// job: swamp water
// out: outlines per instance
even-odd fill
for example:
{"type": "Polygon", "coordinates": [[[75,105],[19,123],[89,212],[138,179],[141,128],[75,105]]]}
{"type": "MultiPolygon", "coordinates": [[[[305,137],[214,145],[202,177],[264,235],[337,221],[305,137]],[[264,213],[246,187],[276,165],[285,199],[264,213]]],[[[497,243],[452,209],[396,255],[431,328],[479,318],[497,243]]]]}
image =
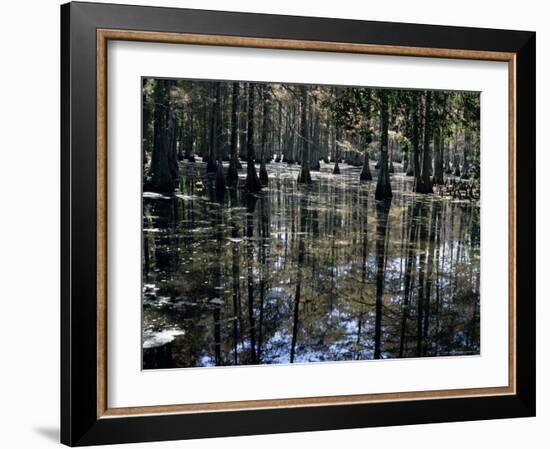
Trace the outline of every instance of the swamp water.
{"type": "MultiPolygon", "coordinates": [[[[357,360],[480,354],[479,308],[480,256],[479,204],[412,192],[413,180],[400,173],[392,174],[393,199],[389,205],[374,201],[375,182],[359,183],[359,169],[342,163],[340,175],[332,175],[332,165],[321,163],[321,172],[312,172],[312,185],[296,185],[299,166],[277,163],[268,164],[269,186],[253,197],[238,189],[228,190],[222,202],[215,198],[212,179],[205,175],[205,163],[182,163],[180,189],[173,197],[143,193],[143,342],[143,369],[357,360]]],[[[244,185],[245,169],[239,172],[244,185]]]]}

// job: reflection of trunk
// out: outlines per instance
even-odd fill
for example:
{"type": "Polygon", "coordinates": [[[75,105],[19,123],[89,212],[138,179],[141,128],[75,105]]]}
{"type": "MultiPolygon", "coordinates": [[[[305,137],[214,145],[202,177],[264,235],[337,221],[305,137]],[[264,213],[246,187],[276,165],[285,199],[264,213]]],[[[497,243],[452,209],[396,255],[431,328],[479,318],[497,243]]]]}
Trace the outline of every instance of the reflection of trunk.
{"type": "Polygon", "coordinates": [[[385,279],[385,246],[387,227],[388,217],[391,201],[385,201],[383,202],[377,202],[376,207],[377,231],[376,248],[376,265],[377,269],[376,280],[376,293],[375,316],[374,354],[374,359],[380,359],[381,355],[381,337],[382,301],[385,279]]]}
{"type": "Polygon", "coordinates": [[[308,99],[306,86],[302,85],[301,88],[301,119],[300,123],[301,129],[300,131],[301,135],[302,150],[301,165],[301,170],[297,180],[300,183],[311,183],[312,181],[309,168],[309,148],[310,146],[307,119],[307,111],[308,99]]]}
{"type": "Polygon", "coordinates": [[[293,321],[292,336],[290,356],[290,363],[294,363],[296,347],[298,330],[299,318],[299,311],[301,290],[301,286],[302,274],[299,268],[297,282],[295,290],[294,304],[293,321]]]}
{"type": "Polygon", "coordinates": [[[434,338],[435,348],[434,346],[435,355],[439,354],[440,321],[440,308],[441,304],[440,285],[440,273],[441,271],[440,266],[445,271],[446,255],[445,245],[441,249],[441,241],[445,242],[446,240],[445,232],[446,227],[441,225],[445,209],[442,211],[438,204],[438,221],[439,219],[438,231],[436,235],[435,248],[435,271],[436,269],[435,278],[435,306],[434,315],[435,325],[434,338]],[[442,239],[442,233],[444,234],[442,239]]]}
{"type": "Polygon", "coordinates": [[[255,89],[254,85],[249,83],[248,110],[248,118],[247,120],[248,124],[247,139],[247,165],[246,190],[250,192],[257,192],[261,190],[261,184],[256,171],[255,164],[254,132],[254,93],[255,89]]]}
{"type": "MultiPolygon", "coordinates": [[[[240,268],[239,245],[237,241],[232,242],[232,278],[233,300],[233,339],[234,359],[234,363],[238,365],[238,352],[239,330],[242,329],[241,301],[240,296],[240,268]]],[[[238,239],[239,237],[238,226],[236,222],[232,222],[232,239],[238,239]]]]}
{"type": "Polygon", "coordinates": [[[253,236],[253,215],[255,207],[255,199],[251,198],[248,200],[250,201],[246,217],[247,254],[247,278],[248,300],[248,311],[250,334],[250,340],[251,362],[253,364],[257,362],[256,351],[256,344],[254,308],[254,280],[253,267],[254,251],[252,238],[253,236]]]}
{"type": "MultiPolygon", "coordinates": [[[[434,255],[435,249],[435,237],[438,231],[437,232],[439,209],[439,203],[434,203],[432,209],[430,224],[429,243],[427,256],[427,275],[425,292],[423,326],[423,334],[422,338],[424,342],[428,342],[429,330],[429,322],[431,310],[431,291],[435,257],[434,255]]],[[[427,356],[427,345],[424,345],[423,350],[423,356],[427,356]]]]}
{"type": "Polygon", "coordinates": [[[416,240],[416,230],[419,211],[419,203],[417,203],[412,206],[413,212],[409,228],[408,247],[408,251],[406,263],[404,286],[404,294],[400,338],[399,357],[402,358],[404,356],[407,321],[409,316],[410,308],[410,297],[413,281],[411,273],[415,256],[416,240]]]}
{"type": "Polygon", "coordinates": [[[228,170],[227,180],[229,185],[236,185],[238,181],[238,136],[239,128],[238,123],[239,93],[240,87],[238,82],[232,83],[232,99],[231,122],[231,131],[230,152],[231,150],[230,162],[228,170]]]}
{"type": "Polygon", "coordinates": [[[266,206],[266,198],[262,198],[260,204],[260,223],[261,227],[260,258],[260,298],[259,313],[258,336],[258,346],[257,355],[258,363],[261,363],[261,360],[263,337],[264,303],[266,287],[266,273],[269,273],[269,268],[267,265],[267,244],[269,237],[269,212],[266,206]]]}
{"type": "Polygon", "coordinates": [[[390,182],[388,162],[388,128],[389,124],[388,101],[388,94],[385,90],[381,90],[379,94],[380,100],[380,127],[381,131],[380,160],[380,168],[376,187],[375,196],[375,200],[387,200],[392,198],[392,194],[390,182]]]}
{"type": "MultiPolygon", "coordinates": [[[[360,206],[362,215],[362,267],[362,274],[361,283],[363,284],[361,288],[361,302],[365,304],[364,291],[366,290],[367,274],[368,239],[368,196],[365,195],[360,206]]],[[[361,342],[362,326],[364,315],[363,305],[361,303],[360,308],[360,312],[358,318],[358,325],[356,345],[356,355],[355,359],[359,360],[361,356],[361,342]]]]}
{"type": "MultiPolygon", "coordinates": [[[[216,293],[221,292],[223,287],[222,282],[222,256],[223,234],[221,230],[222,220],[221,211],[217,208],[213,218],[212,226],[215,230],[216,246],[215,255],[216,253],[215,264],[213,270],[213,284],[216,289],[216,293]]],[[[221,353],[221,329],[220,316],[221,298],[214,298],[217,300],[213,302],[213,313],[214,335],[214,347],[215,365],[218,366],[223,365],[221,353]]]]}
{"type": "Polygon", "coordinates": [[[214,332],[214,338],[215,360],[215,366],[222,366],[221,349],[221,338],[220,315],[220,305],[215,305],[213,310],[214,332]]]}
{"type": "Polygon", "coordinates": [[[426,209],[423,204],[420,211],[419,222],[420,227],[419,236],[419,275],[417,301],[417,335],[416,356],[419,357],[422,355],[422,344],[423,328],[422,330],[424,311],[424,298],[425,296],[424,289],[426,257],[426,239],[427,239],[426,209]]]}
{"type": "Polygon", "coordinates": [[[290,363],[294,363],[295,357],[299,323],[299,312],[301,292],[302,274],[302,268],[305,257],[305,246],[304,235],[306,228],[307,212],[304,196],[300,206],[300,232],[298,246],[298,261],[297,277],[294,301],[293,323],[291,348],[290,357],[290,363]]]}
{"type": "Polygon", "coordinates": [[[150,254],[149,256],[150,249],[150,245],[148,232],[142,232],[143,238],[143,246],[142,250],[143,254],[143,269],[142,273],[144,281],[145,280],[147,280],[149,275],[150,269],[150,254]]]}

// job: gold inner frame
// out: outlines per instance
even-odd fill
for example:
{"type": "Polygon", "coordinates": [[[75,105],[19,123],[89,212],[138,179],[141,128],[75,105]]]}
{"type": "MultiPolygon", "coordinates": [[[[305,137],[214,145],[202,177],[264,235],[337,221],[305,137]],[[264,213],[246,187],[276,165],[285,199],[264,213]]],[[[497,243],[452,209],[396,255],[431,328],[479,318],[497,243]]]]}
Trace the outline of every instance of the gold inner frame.
{"type": "Polygon", "coordinates": [[[516,225],[516,178],[515,173],[516,145],[515,131],[516,123],[516,54],[501,52],[346,43],[242,37],[234,36],[167,33],[109,29],[97,29],[97,233],[97,418],[107,418],[134,415],[211,412],[236,410],[336,405],[412,400],[509,395],[516,394],[516,263],[515,259],[516,225]],[[241,47],[352,53],[420,57],[499,61],[508,63],[509,81],[509,169],[509,220],[508,224],[509,272],[509,327],[508,386],[496,387],[350,395],[238,401],[207,403],[108,408],[107,394],[107,189],[107,45],[109,40],[241,47]]]}

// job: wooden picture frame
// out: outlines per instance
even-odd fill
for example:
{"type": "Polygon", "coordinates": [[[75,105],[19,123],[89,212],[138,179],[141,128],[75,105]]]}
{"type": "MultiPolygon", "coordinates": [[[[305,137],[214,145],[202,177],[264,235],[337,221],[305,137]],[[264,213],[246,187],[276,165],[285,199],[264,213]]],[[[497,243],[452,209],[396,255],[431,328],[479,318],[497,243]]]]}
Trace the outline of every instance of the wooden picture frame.
{"type": "Polygon", "coordinates": [[[62,145],[61,174],[62,227],[61,232],[62,275],[61,340],[61,441],[70,446],[239,435],[321,430],[453,421],[535,416],[535,33],[529,32],[375,22],[86,3],[76,2],[61,6],[61,86],[62,145]],[[106,332],[107,311],[106,302],[107,259],[106,220],[107,189],[106,48],[110,40],[282,49],[440,58],[505,61],[509,68],[509,261],[509,385],[502,387],[360,395],[121,408],[107,408],[106,332]]]}

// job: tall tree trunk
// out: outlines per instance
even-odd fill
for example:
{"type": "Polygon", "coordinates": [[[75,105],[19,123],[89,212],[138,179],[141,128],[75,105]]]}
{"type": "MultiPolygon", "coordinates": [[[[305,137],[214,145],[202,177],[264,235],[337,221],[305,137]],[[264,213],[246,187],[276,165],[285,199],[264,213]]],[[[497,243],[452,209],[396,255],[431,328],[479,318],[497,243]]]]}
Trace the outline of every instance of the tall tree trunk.
{"type": "Polygon", "coordinates": [[[460,159],[458,150],[459,132],[458,126],[456,123],[454,129],[453,135],[454,133],[454,139],[453,158],[454,176],[460,177],[459,176],[461,175],[460,166],[460,159]]]}
{"type": "Polygon", "coordinates": [[[375,196],[375,200],[387,200],[393,198],[390,181],[388,162],[388,129],[389,125],[388,100],[388,94],[385,90],[381,90],[379,94],[380,102],[380,122],[381,136],[380,159],[380,168],[376,187],[375,196]]]}
{"type": "Polygon", "coordinates": [[[436,125],[434,133],[434,176],[433,183],[439,185],[444,185],[444,176],[443,153],[443,134],[442,130],[441,125],[436,125]]]}
{"type": "Polygon", "coordinates": [[[215,167],[216,176],[215,179],[215,188],[217,196],[220,200],[223,197],[226,189],[225,178],[222,161],[223,157],[223,149],[220,141],[222,124],[221,115],[221,82],[215,82],[214,89],[214,101],[212,116],[211,150],[207,165],[207,172],[212,171],[212,167],[215,167]]]}
{"type": "Polygon", "coordinates": [[[315,171],[320,171],[320,154],[319,150],[320,146],[320,116],[317,104],[317,100],[315,96],[314,99],[310,104],[312,121],[312,139],[312,147],[310,151],[310,170],[315,171]]]}
{"type": "Polygon", "coordinates": [[[464,179],[470,179],[470,155],[472,143],[472,132],[469,124],[466,126],[464,138],[463,164],[462,169],[461,177],[464,179]]]}
{"type": "Polygon", "coordinates": [[[154,127],[153,146],[151,162],[151,177],[148,188],[155,192],[172,193],[176,188],[177,161],[175,152],[176,134],[175,118],[170,107],[170,91],[171,83],[167,80],[157,80],[154,92],[155,109],[154,112],[154,127]]]}
{"type": "Polygon", "coordinates": [[[254,84],[249,83],[248,88],[249,89],[248,96],[248,116],[247,121],[248,125],[247,134],[247,174],[245,187],[248,192],[257,192],[261,190],[261,184],[256,171],[255,164],[254,126],[254,111],[255,89],[254,84]]]}
{"type": "Polygon", "coordinates": [[[413,128],[412,133],[412,154],[410,172],[415,178],[415,188],[421,182],[420,155],[420,119],[419,115],[420,101],[419,103],[420,95],[418,92],[414,92],[413,96],[412,117],[412,124],[413,128]]]}
{"type": "Polygon", "coordinates": [[[146,94],[145,88],[147,79],[143,78],[142,101],[143,106],[142,111],[142,169],[146,169],[145,168],[148,162],[148,158],[151,151],[152,143],[151,135],[152,135],[151,129],[150,125],[152,121],[152,115],[151,106],[149,101],[147,101],[148,94],[146,94]]]}
{"type": "Polygon", "coordinates": [[[210,117],[210,133],[208,159],[206,167],[207,173],[215,173],[217,170],[217,163],[219,147],[219,132],[220,98],[220,82],[214,82],[212,91],[213,101],[210,117]]]}
{"type": "Polygon", "coordinates": [[[301,85],[300,89],[301,95],[301,119],[300,123],[301,131],[302,154],[301,161],[301,170],[297,180],[298,183],[311,183],[312,181],[309,166],[310,159],[309,152],[310,143],[309,140],[309,132],[307,121],[308,97],[306,85],[301,85]]]}
{"type": "Polygon", "coordinates": [[[269,180],[267,171],[266,166],[266,159],[268,156],[268,128],[269,124],[268,119],[270,112],[270,100],[269,89],[266,85],[262,85],[262,92],[263,106],[262,119],[261,142],[261,153],[260,170],[259,177],[260,181],[263,186],[267,186],[269,180]]]}
{"type": "Polygon", "coordinates": [[[425,95],[424,114],[424,132],[423,147],[422,168],[420,176],[417,179],[416,192],[426,194],[433,193],[432,180],[431,182],[430,174],[432,161],[430,152],[431,128],[431,113],[432,95],[431,91],[426,91],[425,95]]]}
{"type": "Polygon", "coordinates": [[[229,185],[237,186],[238,180],[238,140],[239,126],[238,121],[239,95],[240,87],[238,82],[234,82],[232,85],[232,98],[231,121],[231,131],[230,152],[231,150],[229,169],[228,167],[227,181],[229,185]]]}
{"type": "Polygon", "coordinates": [[[195,137],[194,122],[194,112],[195,111],[191,110],[191,106],[188,106],[185,116],[185,125],[188,131],[185,133],[184,154],[184,158],[190,162],[195,162],[195,159],[193,150],[195,137]]]}
{"type": "Polygon", "coordinates": [[[283,112],[282,103],[280,100],[278,103],[278,117],[277,140],[277,154],[276,152],[275,162],[280,162],[282,157],[283,134],[284,133],[283,124],[283,112]]]}

